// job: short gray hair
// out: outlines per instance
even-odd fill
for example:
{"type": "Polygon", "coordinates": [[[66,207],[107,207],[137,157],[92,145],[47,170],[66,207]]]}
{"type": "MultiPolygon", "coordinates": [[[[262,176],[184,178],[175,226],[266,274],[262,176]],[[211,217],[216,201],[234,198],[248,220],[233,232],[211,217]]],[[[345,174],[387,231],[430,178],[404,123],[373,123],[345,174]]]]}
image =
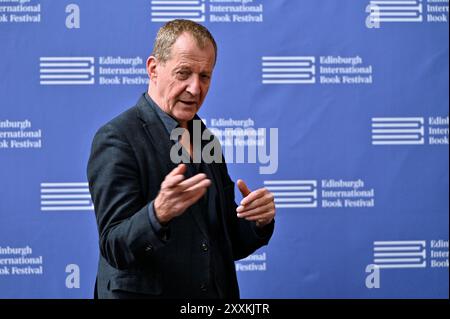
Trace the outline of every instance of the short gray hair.
{"type": "Polygon", "coordinates": [[[204,48],[208,40],[211,42],[214,48],[215,54],[214,65],[217,58],[217,45],[213,37],[207,28],[202,25],[190,20],[176,19],[168,22],[163,26],[159,30],[156,37],[152,54],[156,58],[163,63],[169,60],[171,51],[173,45],[181,34],[187,33],[193,36],[200,48],[204,48]]]}

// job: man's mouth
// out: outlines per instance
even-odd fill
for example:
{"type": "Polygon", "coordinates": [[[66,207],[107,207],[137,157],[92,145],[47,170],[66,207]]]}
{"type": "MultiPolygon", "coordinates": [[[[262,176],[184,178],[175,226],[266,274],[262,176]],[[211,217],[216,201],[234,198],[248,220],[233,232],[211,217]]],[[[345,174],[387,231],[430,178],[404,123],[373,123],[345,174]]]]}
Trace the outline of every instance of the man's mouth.
{"type": "Polygon", "coordinates": [[[179,100],[181,102],[185,104],[193,106],[197,104],[196,103],[195,101],[191,101],[179,100]]]}

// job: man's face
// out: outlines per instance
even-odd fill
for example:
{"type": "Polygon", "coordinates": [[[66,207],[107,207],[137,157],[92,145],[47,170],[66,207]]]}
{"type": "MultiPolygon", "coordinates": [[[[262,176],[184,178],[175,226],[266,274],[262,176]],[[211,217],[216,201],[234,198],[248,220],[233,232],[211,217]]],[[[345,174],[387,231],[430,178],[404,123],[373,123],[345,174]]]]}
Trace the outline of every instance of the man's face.
{"type": "Polygon", "coordinates": [[[200,108],[205,98],[208,91],[214,66],[215,54],[213,45],[207,40],[204,48],[200,48],[195,39],[190,35],[184,32],[177,40],[172,47],[170,59],[164,63],[154,60],[155,66],[152,71],[150,58],[148,64],[151,77],[152,92],[157,104],[167,113],[183,124],[191,120],[200,108]]]}

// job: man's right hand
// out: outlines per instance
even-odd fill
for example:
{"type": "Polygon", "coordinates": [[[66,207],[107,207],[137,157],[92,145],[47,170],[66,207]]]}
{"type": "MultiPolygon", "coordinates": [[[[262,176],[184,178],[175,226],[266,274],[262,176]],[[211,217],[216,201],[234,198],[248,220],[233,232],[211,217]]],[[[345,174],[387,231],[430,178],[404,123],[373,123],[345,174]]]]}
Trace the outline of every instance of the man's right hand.
{"type": "Polygon", "coordinates": [[[186,211],[186,209],[199,200],[205,193],[211,182],[205,174],[201,173],[185,180],[184,174],[186,170],[186,164],[179,164],[176,168],[171,171],[165,178],[161,185],[160,191],[154,201],[155,216],[161,224],[165,224],[175,217],[180,215],[186,211]]]}

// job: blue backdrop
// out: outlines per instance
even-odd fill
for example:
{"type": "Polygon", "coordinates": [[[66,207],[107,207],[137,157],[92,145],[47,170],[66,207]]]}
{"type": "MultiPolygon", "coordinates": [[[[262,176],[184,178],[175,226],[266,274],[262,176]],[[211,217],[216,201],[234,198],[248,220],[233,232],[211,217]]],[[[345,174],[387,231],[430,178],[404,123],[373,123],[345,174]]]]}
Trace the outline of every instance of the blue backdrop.
{"type": "Polygon", "coordinates": [[[255,163],[229,163],[229,169],[232,179],[243,178],[252,189],[266,187],[274,193],[277,207],[276,228],[270,244],[236,265],[242,298],[448,298],[449,180],[448,161],[449,50],[448,1],[416,0],[381,1],[359,0],[167,0],[100,1],[0,0],[0,298],[91,298],[98,259],[98,239],[93,208],[87,187],[86,166],[93,135],[100,126],[135,103],[148,86],[145,64],[158,29],[166,20],[181,17],[199,21],[208,27],[218,42],[219,52],[210,92],[198,115],[219,135],[229,129],[251,128],[265,133],[265,146],[272,137],[279,149],[270,148],[270,164],[258,155],[255,163]],[[271,166],[269,174],[261,174],[264,166],[271,166]]]}

